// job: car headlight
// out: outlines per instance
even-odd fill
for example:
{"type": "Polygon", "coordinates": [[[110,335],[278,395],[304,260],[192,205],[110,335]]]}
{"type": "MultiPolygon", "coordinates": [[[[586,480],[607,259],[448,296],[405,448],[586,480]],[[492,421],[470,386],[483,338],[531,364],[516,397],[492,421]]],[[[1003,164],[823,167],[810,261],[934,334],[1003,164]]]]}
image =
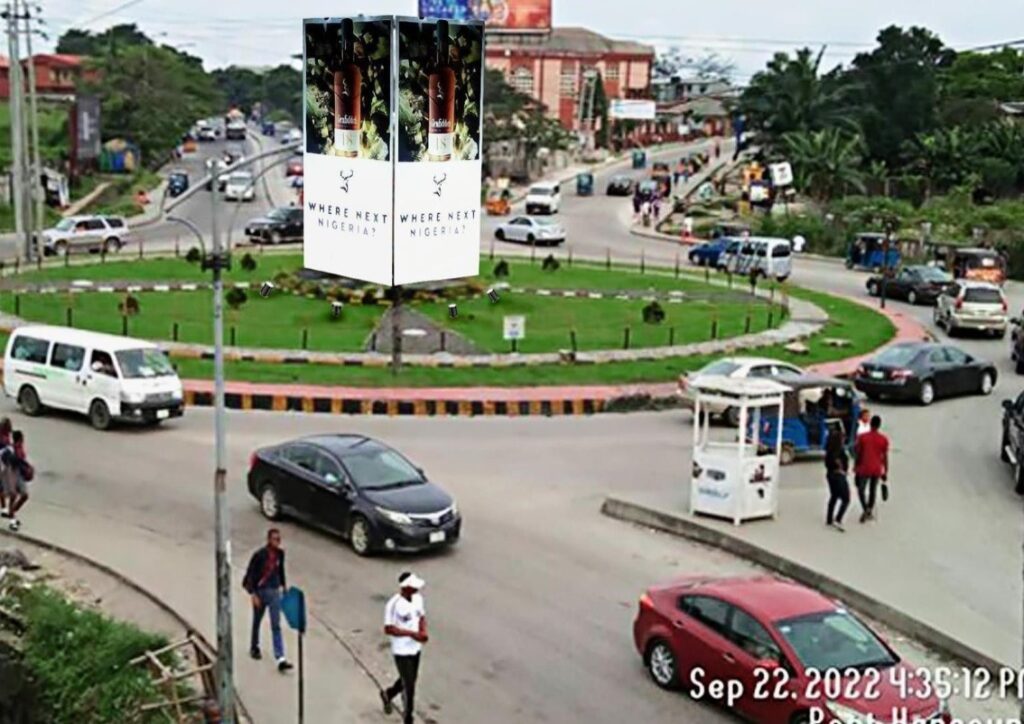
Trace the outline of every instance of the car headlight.
{"type": "Polygon", "coordinates": [[[131,404],[140,404],[144,402],[146,397],[145,393],[135,392],[123,392],[121,396],[122,401],[131,404]]]}
{"type": "Polygon", "coordinates": [[[171,392],[172,399],[179,400],[183,399],[183,391],[180,389],[176,389],[171,392]]]}
{"type": "Polygon", "coordinates": [[[837,721],[843,724],[870,724],[886,724],[882,720],[869,716],[869,715],[838,703],[830,701],[827,704],[828,710],[832,713],[837,721]]]}
{"type": "Polygon", "coordinates": [[[452,516],[454,517],[458,516],[459,511],[458,510],[457,502],[453,501],[450,509],[451,511],[452,516]]]}
{"type": "Polygon", "coordinates": [[[412,519],[406,514],[399,512],[376,506],[376,510],[384,517],[388,520],[396,524],[403,525],[409,525],[412,523],[412,519]]]}

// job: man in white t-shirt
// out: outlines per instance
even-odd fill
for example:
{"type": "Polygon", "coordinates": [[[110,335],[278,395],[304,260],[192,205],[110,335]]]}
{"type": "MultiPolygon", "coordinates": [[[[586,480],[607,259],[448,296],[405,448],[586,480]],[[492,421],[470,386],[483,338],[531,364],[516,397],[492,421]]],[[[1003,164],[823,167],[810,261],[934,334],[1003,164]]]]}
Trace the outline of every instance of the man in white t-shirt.
{"type": "Polygon", "coordinates": [[[384,633],[390,637],[390,646],[399,677],[392,686],[380,693],[385,715],[393,712],[392,700],[399,694],[404,694],[403,702],[404,724],[412,724],[414,720],[414,697],[422,645],[428,641],[427,624],[423,597],[420,592],[426,583],[413,573],[405,572],[399,576],[399,592],[386,603],[384,621],[384,633]]]}

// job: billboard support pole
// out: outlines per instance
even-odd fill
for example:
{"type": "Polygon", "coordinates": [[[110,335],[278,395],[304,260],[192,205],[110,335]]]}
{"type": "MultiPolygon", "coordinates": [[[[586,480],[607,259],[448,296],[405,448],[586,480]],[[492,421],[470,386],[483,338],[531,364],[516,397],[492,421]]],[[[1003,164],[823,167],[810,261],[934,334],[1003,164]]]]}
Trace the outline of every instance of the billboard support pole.
{"type": "Polygon", "coordinates": [[[402,297],[402,287],[400,285],[392,287],[393,301],[391,319],[392,349],[392,357],[391,364],[393,376],[398,376],[401,367],[402,357],[402,332],[400,320],[402,297]]]}

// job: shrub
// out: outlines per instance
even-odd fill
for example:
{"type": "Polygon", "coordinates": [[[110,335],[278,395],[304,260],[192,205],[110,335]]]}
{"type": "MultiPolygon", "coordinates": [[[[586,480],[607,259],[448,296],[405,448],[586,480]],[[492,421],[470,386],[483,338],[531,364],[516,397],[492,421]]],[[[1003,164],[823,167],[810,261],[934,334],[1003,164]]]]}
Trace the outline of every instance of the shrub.
{"type": "Polygon", "coordinates": [[[666,314],[663,308],[658,301],[652,301],[643,307],[642,312],[642,318],[644,323],[649,324],[660,324],[666,318],[666,314]]]}
{"type": "Polygon", "coordinates": [[[188,252],[186,253],[185,260],[189,263],[195,264],[201,262],[202,256],[200,249],[194,246],[189,248],[188,252]]]}
{"type": "Polygon", "coordinates": [[[241,259],[241,265],[242,269],[248,272],[256,271],[258,265],[257,261],[253,255],[247,252],[241,259]]]}
{"type": "Polygon", "coordinates": [[[542,266],[543,271],[557,271],[560,267],[560,262],[555,258],[553,254],[549,254],[543,261],[542,266]]]}
{"type": "Polygon", "coordinates": [[[509,277],[510,272],[509,263],[505,260],[501,260],[494,266],[493,275],[497,278],[509,277]]]}
{"type": "Polygon", "coordinates": [[[123,300],[119,304],[119,311],[122,316],[135,316],[139,314],[140,310],[140,303],[138,298],[130,294],[125,296],[123,300]]]}
{"type": "Polygon", "coordinates": [[[233,287],[226,293],[225,300],[231,309],[238,310],[247,302],[248,296],[244,289],[237,287],[233,287]]]}
{"type": "Polygon", "coordinates": [[[368,287],[363,292],[360,302],[363,305],[369,306],[378,305],[378,300],[376,290],[368,287]]]}

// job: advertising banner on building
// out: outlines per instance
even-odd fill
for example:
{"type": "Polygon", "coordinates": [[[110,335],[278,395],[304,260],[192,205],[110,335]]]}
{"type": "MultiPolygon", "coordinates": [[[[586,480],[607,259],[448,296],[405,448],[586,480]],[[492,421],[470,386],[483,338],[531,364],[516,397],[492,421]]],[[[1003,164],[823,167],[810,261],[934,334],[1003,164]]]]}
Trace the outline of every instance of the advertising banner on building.
{"type": "Polygon", "coordinates": [[[515,32],[525,32],[550,30],[552,26],[552,0],[419,0],[419,16],[423,18],[444,19],[456,21],[480,21],[486,23],[488,30],[515,32]]]}
{"type": "Polygon", "coordinates": [[[473,276],[479,271],[481,179],[481,114],[483,67],[483,23],[476,22],[398,20],[398,67],[397,94],[399,107],[395,185],[394,284],[473,276]]]}
{"type": "Polygon", "coordinates": [[[656,106],[655,101],[627,99],[611,99],[609,109],[609,116],[614,119],[649,120],[654,120],[656,116],[656,106]]]}
{"type": "Polygon", "coordinates": [[[307,267],[356,279],[388,285],[392,284],[393,248],[393,159],[391,138],[393,106],[393,18],[358,17],[305,20],[304,25],[304,262],[307,267]]]}
{"type": "Polygon", "coordinates": [[[81,161],[97,159],[101,152],[100,100],[95,96],[78,95],[75,102],[75,129],[74,148],[75,158],[81,161]]]}

